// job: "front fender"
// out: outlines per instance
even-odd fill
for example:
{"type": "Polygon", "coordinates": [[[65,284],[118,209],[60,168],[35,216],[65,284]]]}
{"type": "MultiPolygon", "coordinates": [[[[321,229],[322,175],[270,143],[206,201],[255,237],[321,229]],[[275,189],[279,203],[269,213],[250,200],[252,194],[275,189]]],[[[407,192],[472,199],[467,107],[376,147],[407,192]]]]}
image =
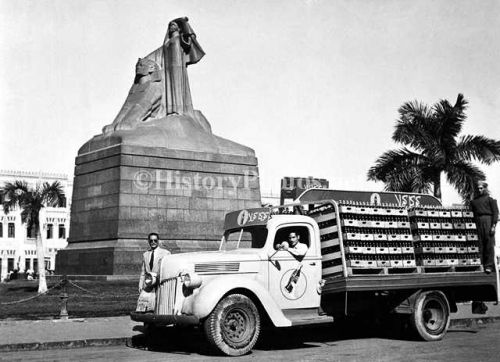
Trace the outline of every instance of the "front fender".
{"type": "Polygon", "coordinates": [[[249,291],[256,296],[266,311],[274,325],[278,327],[282,327],[291,326],[291,321],[285,317],[281,310],[272,298],[266,289],[263,288],[259,283],[254,280],[243,278],[236,276],[230,276],[224,275],[213,279],[195,291],[191,297],[186,299],[188,305],[184,304],[183,312],[188,310],[193,314],[200,319],[207,317],[212,311],[223,296],[232,290],[239,289],[244,289],[249,291]]]}

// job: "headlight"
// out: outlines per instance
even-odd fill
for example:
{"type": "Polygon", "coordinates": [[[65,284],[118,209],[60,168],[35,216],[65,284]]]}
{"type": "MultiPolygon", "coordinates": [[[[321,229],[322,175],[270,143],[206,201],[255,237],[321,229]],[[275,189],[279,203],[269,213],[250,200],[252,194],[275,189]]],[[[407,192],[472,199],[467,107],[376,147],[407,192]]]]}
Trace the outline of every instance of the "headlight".
{"type": "Polygon", "coordinates": [[[194,289],[200,287],[202,283],[202,277],[195,273],[183,273],[182,276],[183,283],[186,288],[194,289]]]}
{"type": "Polygon", "coordinates": [[[157,274],[155,273],[146,273],[144,281],[145,286],[148,287],[152,287],[156,285],[157,281],[157,274]]]}

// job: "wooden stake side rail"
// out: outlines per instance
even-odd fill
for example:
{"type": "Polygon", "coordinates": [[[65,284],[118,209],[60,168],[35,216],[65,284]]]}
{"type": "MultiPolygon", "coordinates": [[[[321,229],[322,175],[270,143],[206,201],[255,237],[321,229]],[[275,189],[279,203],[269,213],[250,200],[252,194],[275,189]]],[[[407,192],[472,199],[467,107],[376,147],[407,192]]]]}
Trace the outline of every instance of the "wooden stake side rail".
{"type": "Polygon", "coordinates": [[[398,274],[421,273],[440,273],[463,272],[483,272],[484,270],[481,265],[472,265],[468,266],[431,266],[399,267],[383,267],[363,268],[349,267],[347,268],[349,276],[364,275],[375,275],[379,274],[383,275],[388,274],[398,274]]]}
{"type": "Polygon", "coordinates": [[[397,274],[371,275],[359,275],[346,277],[333,277],[326,279],[322,294],[324,295],[336,293],[350,292],[386,290],[422,289],[435,288],[463,287],[472,286],[490,286],[496,291],[496,275],[493,273],[488,275],[483,272],[461,272],[445,273],[433,273],[423,274],[419,273],[397,274]]]}

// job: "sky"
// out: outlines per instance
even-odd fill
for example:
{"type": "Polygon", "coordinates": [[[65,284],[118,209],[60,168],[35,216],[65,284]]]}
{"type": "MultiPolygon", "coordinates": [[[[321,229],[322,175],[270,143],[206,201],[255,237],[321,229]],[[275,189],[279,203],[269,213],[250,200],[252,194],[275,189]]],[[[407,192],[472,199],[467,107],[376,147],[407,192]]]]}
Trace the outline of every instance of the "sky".
{"type": "MultiPolygon", "coordinates": [[[[206,55],[200,62],[188,68],[193,104],[208,118],[214,133],[253,148],[258,158],[262,192],[278,193],[282,176],[312,176],[329,179],[331,188],[381,191],[383,184],[366,181],[366,172],[384,151],[398,146],[391,141],[398,109],[404,102],[417,100],[430,104],[446,98],[453,104],[459,92],[470,102],[462,134],[482,135],[500,140],[500,1],[492,0],[371,0],[248,0],[174,1],[30,0],[0,1],[0,169],[59,172],[72,176],[78,148],[112,121],[122,106],[133,80],[136,61],[161,45],[170,19],[187,16],[206,55]]],[[[481,167],[487,176],[493,196],[500,197],[500,168],[499,164],[481,167]]],[[[460,202],[458,194],[448,185],[444,185],[443,203],[460,202]]]]}

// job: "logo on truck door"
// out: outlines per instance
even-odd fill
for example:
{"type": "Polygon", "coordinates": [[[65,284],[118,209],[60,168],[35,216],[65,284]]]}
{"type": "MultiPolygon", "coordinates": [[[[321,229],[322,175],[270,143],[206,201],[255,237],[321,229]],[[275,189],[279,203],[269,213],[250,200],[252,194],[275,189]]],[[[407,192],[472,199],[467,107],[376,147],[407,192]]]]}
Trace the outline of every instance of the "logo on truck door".
{"type": "Polygon", "coordinates": [[[242,210],[239,214],[237,218],[237,222],[239,226],[244,226],[248,221],[250,217],[249,212],[246,210],[242,210]]]}
{"type": "Polygon", "coordinates": [[[290,300],[295,300],[299,299],[304,295],[307,288],[307,278],[305,274],[302,270],[302,264],[295,269],[291,269],[285,272],[282,277],[280,283],[280,290],[284,297],[290,300]]]}

